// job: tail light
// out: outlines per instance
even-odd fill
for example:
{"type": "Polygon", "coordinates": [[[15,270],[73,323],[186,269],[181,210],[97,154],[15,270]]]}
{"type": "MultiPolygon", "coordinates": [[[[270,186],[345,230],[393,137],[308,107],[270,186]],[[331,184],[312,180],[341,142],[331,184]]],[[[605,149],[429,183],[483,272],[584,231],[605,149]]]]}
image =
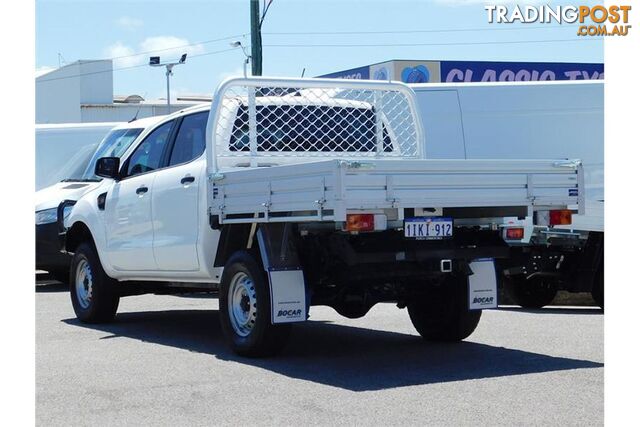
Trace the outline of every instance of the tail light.
{"type": "Polygon", "coordinates": [[[511,228],[506,228],[505,231],[505,236],[506,240],[522,240],[524,237],[524,228],[522,227],[513,227],[511,228]]]}
{"type": "Polygon", "coordinates": [[[572,210],[551,210],[549,213],[549,225],[570,225],[572,222],[572,210]]]}
{"type": "Polygon", "coordinates": [[[346,231],[360,232],[361,231],[374,231],[375,226],[374,219],[374,214],[347,214],[346,219],[346,231]]]}
{"type": "Polygon", "coordinates": [[[570,210],[564,209],[561,210],[537,211],[535,217],[535,224],[543,226],[568,225],[572,224],[572,211],[570,210]]]}

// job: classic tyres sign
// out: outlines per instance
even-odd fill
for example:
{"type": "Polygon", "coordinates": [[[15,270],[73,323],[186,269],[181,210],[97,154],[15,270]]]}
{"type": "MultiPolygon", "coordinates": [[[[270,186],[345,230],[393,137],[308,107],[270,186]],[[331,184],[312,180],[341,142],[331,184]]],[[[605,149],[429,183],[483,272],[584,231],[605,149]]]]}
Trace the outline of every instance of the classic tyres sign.
{"type": "Polygon", "coordinates": [[[578,63],[552,63],[530,62],[517,63],[472,61],[441,61],[441,74],[444,82],[477,82],[532,81],[571,80],[587,80],[604,79],[604,64],[578,63]]]}
{"type": "Polygon", "coordinates": [[[604,80],[604,64],[600,63],[523,62],[477,61],[463,61],[393,60],[367,66],[325,75],[320,77],[339,78],[401,81],[405,83],[476,82],[533,81],[573,80],[604,80]]]}

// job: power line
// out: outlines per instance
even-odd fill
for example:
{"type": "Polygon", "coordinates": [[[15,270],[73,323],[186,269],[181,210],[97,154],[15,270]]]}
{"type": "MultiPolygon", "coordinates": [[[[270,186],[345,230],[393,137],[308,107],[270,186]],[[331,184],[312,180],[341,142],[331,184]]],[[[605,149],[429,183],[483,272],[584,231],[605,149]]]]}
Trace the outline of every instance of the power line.
{"type": "MultiPolygon", "coordinates": [[[[66,76],[56,77],[45,79],[36,79],[36,83],[40,83],[79,77],[90,75],[112,72],[119,71],[127,70],[137,68],[146,67],[149,65],[145,63],[146,64],[141,64],[104,70],[82,73],[66,76]]],[[[227,49],[191,55],[189,59],[195,58],[228,52],[236,49],[234,48],[227,48],[227,49]]]]}
{"type": "Polygon", "coordinates": [[[207,44],[216,42],[223,41],[246,36],[247,32],[242,34],[234,35],[221,38],[214,39],[197,42],[171,47],[164,48],[145,51],[132,54],[113,57],[107,58],[113,60],[126,58],[164,51],[179,49],[199,45],[207,44]]]}
{"type": "Polygon", "coordinates": [[[396,30],[380,31],[376,30],[366,31],[313,31],[289,32],[265,32],[264,35],[347,35],[370,34],[401,34],[424,33],[467,32],[492,31],[510,31],[525,30],[544,29],[548,30],[553,29],[572,28],[568,25],[563,26],[533,26],[511,27],[479,28],[438,29],[418,30],[396,30]]]}
{"type": "MultiPolygon", "coordinates": [[[[265,47],[286,48],[316,48],[320,47],[343,48],[366,47],[404,47],[427,46],[448,46],[471,45],[513,44],[548,43],[581,42],[600,40],[595,38],[583,39],[576,38],[573,39],[533,40],[485,41],[477,42],[453,42],[431,43],[405,43],[383,44],[271,44],[265,45],[265,47]]],[[[130,66],[114,68],[107,70],[96,71],[52,78],[36,80],[37,83],[60,80],[110,72],[121,71],[137,68],[146,67],[148,64],[139,64],[130,66]]],[[[221,50],[190,55],[190,58],[195,58],[223,53],[235,50],[235,48],[228,48],[221,50]]],[[[109,59],[118,59],[133,56],[138,56],[147,53],[163,50],[171,50],[181,48],[179,47],[173,47],[171,48],[162,49],[151,51],[141,52],[137,54],[111,58],[109,59]]],[[[207,42],[219,41],[233,38],[237,36],[230,36],[228,37],[206,41],[207,42]]],[[[202,44],[206,42],[202,42],[181,46],[184,47],[196,44],[202,44]]]]}
{"type": "MultiPolygon", "coordinates": [[[[370,34],[401,34],[424,33],[460,32],[483,31],[511,31],[515,30],[552,29],[571,28],[568,26],[561,27],[559,26],[526,26],[521,27],[506,27],[484,28],[469,28],[447,29],[411,30],[398,30],[380,31],[376,30],[368,31],[339,31],[295,32],[267,32],[262,34],[271,35],[347,35],[370,34]]],[[[214,39],[195,42],[177,46],[150,50],[139,52],[133,54],[111,57],[106,59],[116,60],[121,59],[139,56],[147,54],[184,48],[193,46],[218,42],[247,36],[248,32],[214,39]]],[[[138,66],[124,67],[115,70],[134,68],[138,66]]],[[[276,45],[270,45],[274,47],[280,47],[276,45]]],[[[419,46],[424,44],[415,44],[419,46]]]]}
{"type": "Polygon", "coordinates": [[[588,39],[579,39],[574,39],[535,40],[497,41],[473,42],[454,42],[432,43],[408,43],[386,44],[268,44],[263,46],[270,47],[307,48],[328,47],[342,48],[361,47],[400,47],[423,46],[443,46],[466,45],[480,45],[503,44],[516,44],[539,43],[552,43],[575,42],[597,41],[599,40],[594,38],[588,39]]]}
{"type": "Polygon", "coordinates": [[[92,75],[106,73],[116,71],[129,70],[127,69],[139,68],[143,66],[147,66],[147,64],[138,64],[140,65],[126,66],[128,67],[113,68],[108,70],[104,70],[82,73],[75,74],[73,75],[56,77],[45,79],[39,79],[41,80],[36,79],[36,83],[42,83],[51,81],[62,80],[72,78],[80,77],[88,75],[92,75]]]}
{"type": "Polygon", "coordinates": [[[211,55],[216,54],[233,51],[238,50],[234,47],[216,51],[197,54],[192,55],[189,57],[190,59],[198,57],[207,56],[211,55]]]}
{"type": "Polygon", "coordinates": [[[263,3],[263,11],[260,18],[259,23],[259,27],[261,28],[263,22],[270,7],[273,2],[273,0],[264,0],[263,3]]]}

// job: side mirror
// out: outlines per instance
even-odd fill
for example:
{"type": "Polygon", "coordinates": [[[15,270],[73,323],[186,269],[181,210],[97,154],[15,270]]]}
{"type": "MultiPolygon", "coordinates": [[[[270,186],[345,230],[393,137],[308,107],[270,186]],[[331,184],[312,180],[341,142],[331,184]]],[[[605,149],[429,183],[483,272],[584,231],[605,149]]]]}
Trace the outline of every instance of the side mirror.
{"type": "Polygon", "coordinates": [[[116,179],[119,177],[119,173],[120,159],[117,157],[104,157],[98,159],[96,163],[95,170],[95,175],[100,177],[116,179]]]}

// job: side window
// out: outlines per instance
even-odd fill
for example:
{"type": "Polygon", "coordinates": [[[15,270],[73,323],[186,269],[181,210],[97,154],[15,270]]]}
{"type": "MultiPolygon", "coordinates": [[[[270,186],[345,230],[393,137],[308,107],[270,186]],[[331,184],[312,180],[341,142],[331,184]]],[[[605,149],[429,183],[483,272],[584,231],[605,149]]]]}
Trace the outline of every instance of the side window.
{"type": "Polygon", "coordinates": [[[171,154],[169,162],[170,166],[188,162],[200,156],[204,151],[206,142],[205,137],[207,121],[209,112],[202,112],[190,115],[184,117],[181,124],[176,137],[171,154]]]}
{"type": "Polygon", "coordinates": [[[145,139],[135,150],[129,159],[126,176],[131,176],[161,168],[163,153],[169,139],[174,121],[170,121],[157,128],[148,135],[145,139]]]}

